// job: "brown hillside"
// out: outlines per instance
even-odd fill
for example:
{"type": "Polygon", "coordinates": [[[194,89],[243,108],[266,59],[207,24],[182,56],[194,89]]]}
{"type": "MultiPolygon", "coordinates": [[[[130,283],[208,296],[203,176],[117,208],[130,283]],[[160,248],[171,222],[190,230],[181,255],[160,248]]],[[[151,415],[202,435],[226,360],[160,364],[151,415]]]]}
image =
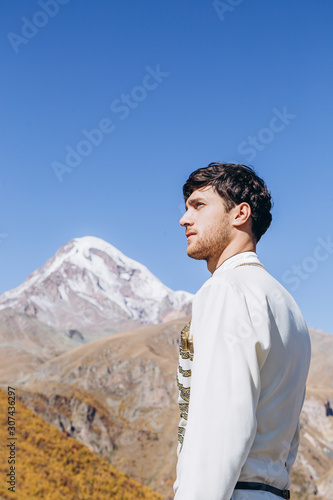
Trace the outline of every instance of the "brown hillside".
{"type": "Polygon", "coordinates": [[[95,341],[67,352],[50,361],[46,362],[25,387],[29,392],[21,392],[22,397],[28,406],[48,421],[86,444],[93,450],[103,453],[118,468],[141,482],[166,495],[172,496],[172,485],[174,480],[177,438],[178,415],[176,377],[178,354],[178,335],[186,320],[179,319],[166,324],[153,325],[115,335],[95,341]]]}
{"type": "Polygon", "coordinates": [[[10,309],[5,309],[0,311],[0,346],[1,350],[0,367],[0,385],[23,382],[29,374],[34,372],[46,361],[82,343],[82,342],[74,338],[69,338],[65,333],[60,332],[36,319],[23,314],[18,313],[10,309]]]}
{"type": "MultiPolygon", "coordinates": [[[[149,326],[104,338],[71,350],[43,363],[20,392],[22,398],[31,409],[64,432],[84,443],[92,450],[102,454],[118,468],[140,482],[167,496],[172,499],[172,484],[175,478],[177,427],[179,418],[175,377],[177,368],[179,332],[186,321],[179,319],[169,323],[149,326]]],[[[333,468],[333,417],[326,417],[324,403],[329,398],[333,407],[333,367],[331,362],[333,351],[333,336],[312,329],[312,358],[306,399],[301,417],[302,435],[299,453],[293,470],[292,483],[293,497],[301,500],[324,499],[333,499],[333,468]]]]}
{"type": "MultiPolygon", "coordinates": [[[[0,483],[0,498],[11,499],[15,496],[19,500],[27,500],[33,498],[47,500],[99,500],[110,498],[125,500],[147,499],[156,500],[161,499],[160,495],[153,492],[117,470],[106,461],[98,457],[85,446],[74,439],[59,431],[29,410],[21,402],[16,401],[16,410],[17,445],[16,452],[16,488],[15,493],[8,491],[8,486],[4,479],[9,471],[6,453],[2,444],[0,467],[0,474],[2,479],[0,483]]],[[[0,389],[0,443],[6,443],[8,438],[7,425],[7,393],[0,389]]]]}

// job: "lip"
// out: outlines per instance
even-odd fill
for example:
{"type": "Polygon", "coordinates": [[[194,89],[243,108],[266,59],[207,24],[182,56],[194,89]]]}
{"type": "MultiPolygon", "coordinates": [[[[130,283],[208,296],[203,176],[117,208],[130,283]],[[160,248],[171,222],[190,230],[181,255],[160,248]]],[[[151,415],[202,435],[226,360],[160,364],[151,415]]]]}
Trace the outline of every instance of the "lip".
{"type": "Polygon", "coordinates": [[[188,239],[192,236],[196,234],[195,232],[190,231],[184,235],[188,238],[186,239],[188,239]]]}

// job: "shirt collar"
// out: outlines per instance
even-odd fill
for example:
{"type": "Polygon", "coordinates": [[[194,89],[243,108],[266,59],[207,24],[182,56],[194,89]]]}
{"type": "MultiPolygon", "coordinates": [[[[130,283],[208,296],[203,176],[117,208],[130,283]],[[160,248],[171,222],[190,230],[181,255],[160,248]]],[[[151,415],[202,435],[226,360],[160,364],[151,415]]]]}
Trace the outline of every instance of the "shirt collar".
{"type": "Polygon", "coordinates": [[[256,253],[252,251],[245,251],[247,252],[242,252],[234,255],[225,260],[214,272],[213,275],[218,274],[227,270],[232,269],[243,263],[256,263],[260,264],[259,258],[258,257],[256,253]]]}

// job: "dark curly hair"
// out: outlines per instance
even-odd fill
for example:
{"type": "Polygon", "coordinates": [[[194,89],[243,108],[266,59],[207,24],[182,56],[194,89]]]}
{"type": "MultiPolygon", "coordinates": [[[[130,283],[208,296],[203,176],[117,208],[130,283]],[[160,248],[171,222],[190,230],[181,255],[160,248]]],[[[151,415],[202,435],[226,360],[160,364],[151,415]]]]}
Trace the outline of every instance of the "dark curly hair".
{"type": "Polygon", "coordinates": [[[198,169],[191,173],[183,188],[185,202],[195,190],[207,186],[213,186],[219,195],[223,198],[227,211],[230,211],[234,206],[246,201],[251,208],[252,226],[252,232],[258,242],[271,224],[272,216],[270,212],[273,200],[263,179],[258,176],[251,167],[245,165],[215,162],[209,164],[207,167],[198,169]]]}

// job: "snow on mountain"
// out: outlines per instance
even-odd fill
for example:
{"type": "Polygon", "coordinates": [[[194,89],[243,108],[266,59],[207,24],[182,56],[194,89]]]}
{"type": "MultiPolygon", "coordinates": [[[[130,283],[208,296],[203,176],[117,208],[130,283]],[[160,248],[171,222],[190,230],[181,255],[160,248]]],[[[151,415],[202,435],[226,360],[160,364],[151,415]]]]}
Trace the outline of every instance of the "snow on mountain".
{"type": "Polygon", "coordinates": [[[19,286],[5,293],[0,296],[0,309],[9,308],[37,317],[41,321],[56,328],[65,329],[104,325],[112,325],[115,329],[125,322],[135,322],[137,325],[155,323],[185,315],[190,313],[193,295],[184,291],[173,291],[166,286],[143,265],[127,257],[112,245],[99,238],[87,236],[73,239],[59,249],[57,253],[40,268],[35,271],[19,286]]]}

